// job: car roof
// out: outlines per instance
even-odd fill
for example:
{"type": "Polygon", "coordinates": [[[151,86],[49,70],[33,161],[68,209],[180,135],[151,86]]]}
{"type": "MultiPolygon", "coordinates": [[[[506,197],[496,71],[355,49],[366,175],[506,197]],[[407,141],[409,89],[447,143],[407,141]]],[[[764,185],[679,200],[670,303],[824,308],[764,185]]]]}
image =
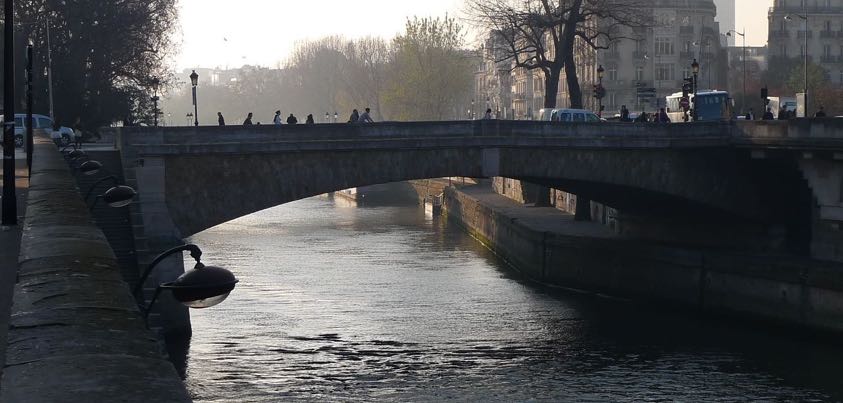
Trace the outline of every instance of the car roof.
{"type": "Polygon", "coordinates": [[[588,113],[595,114],[592,111],[583,109],[559,108],[561,109],[553,109],[554,112],[560,112],[579,113],[588,113]]]}

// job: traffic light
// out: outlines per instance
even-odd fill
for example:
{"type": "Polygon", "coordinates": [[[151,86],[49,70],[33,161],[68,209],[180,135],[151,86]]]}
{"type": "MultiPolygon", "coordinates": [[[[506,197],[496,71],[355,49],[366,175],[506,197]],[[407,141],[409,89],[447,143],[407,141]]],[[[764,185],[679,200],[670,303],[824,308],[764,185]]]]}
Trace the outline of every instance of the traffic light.
{"type": "Polygon", "coordinates": [[[593,84],[593,97],[596,98],[600,98],[599,95],[599,88],[597,84],[593,84]]]}

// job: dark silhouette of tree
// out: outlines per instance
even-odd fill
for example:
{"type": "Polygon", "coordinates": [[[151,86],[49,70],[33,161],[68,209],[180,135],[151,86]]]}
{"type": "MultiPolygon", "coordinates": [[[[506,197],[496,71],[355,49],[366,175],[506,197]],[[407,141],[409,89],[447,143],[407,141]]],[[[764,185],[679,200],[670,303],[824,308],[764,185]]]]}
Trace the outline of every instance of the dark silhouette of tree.
{"type": "MultiPolygon", "coordinates": [[[[165,61],[175,50],[170,38],[177,24],[176,0],[18,0],[16,4],[19,26],[16,34],[22,46],[28,38],[33,41],[35,53],[36,88],[34,102],[36,111],[47,113],[48,107],[47,84],[45,75],[47,67],[47,25],[49,24],[52,65],[55,119],[62,124],[92,130],[116,121],[152,121],[151,91],[153,77],[158,77],[164,89],[171,78],[166,72],[165,61]]],[[[21,81],[24,75],[17,74],[21,81]]]]}
{"type": "Polygon", "coordinates": [[[481,28],[489,30],[497,37],[495,43],[502,43],[504,60],[513,60],[513,67],[541,71],[545,79],[545,108],[555,107],[559,83],[564,69],[571,107],[583,108],[583,97],[577,74],[575,55],[577,48],[606,49],[611,42],[630,37],[624,28],[640,28],[650,26],[652,13],[644,0],[466,0],[466,7],[471,20],[481,28]]]}

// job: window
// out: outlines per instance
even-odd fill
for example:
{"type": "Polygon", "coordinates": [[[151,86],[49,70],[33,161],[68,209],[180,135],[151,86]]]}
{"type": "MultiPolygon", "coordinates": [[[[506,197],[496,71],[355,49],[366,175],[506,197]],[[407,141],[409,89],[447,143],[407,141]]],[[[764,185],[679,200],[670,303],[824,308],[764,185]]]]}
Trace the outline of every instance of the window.
{"type": "Polygon", "coordinates": [[[50,119],[46,118],[39,118],[37,119],[38,125],[37,123],[38,128],[51,128],[52,126],[52,122],[50,119]]]}
{"type": "Polygon", "coordinates": [[[668,38],[655,38],[655,55],[670,55],[674,54],[674,47],[672,39],[668,38]]]}
{"type": "Polygon", "coordinates": [[[586,121],[585,114],[581,113],[574,113],[573,116],[573,121],[578,122],[582,122],[586,121]]]}
{"type": "Polygon", "coordinates": [[[824,57],[829,58],[831,57],[831,45],[824,45],[823,48],[823,53],[824,57]]]}
{"type": "Polygon", "coordinates": [[[610,65],[608,69],[608,78],[610,81],[614,81],[618,80],[618,70],[616,65],[610,65]]]}
{"type": "Polygon", "coordinates": [[[636,52],[646,52],[646,42],[643,40],[637,40],[636,42],[635,40],[636,46],[636,52]]]}
{"type": "Polygon", "coordinates": [[[644,79],[644,70],[643,66],[636,66],[635,71],[635,80],[638,81],[643,81],[644,79]]]}
{"type": "Polygon", "coordinates": [[[656,63],[656,80],[661,81],[666,81],[675,80],[674,68],[674,64],[670,63],[656,63]]]}

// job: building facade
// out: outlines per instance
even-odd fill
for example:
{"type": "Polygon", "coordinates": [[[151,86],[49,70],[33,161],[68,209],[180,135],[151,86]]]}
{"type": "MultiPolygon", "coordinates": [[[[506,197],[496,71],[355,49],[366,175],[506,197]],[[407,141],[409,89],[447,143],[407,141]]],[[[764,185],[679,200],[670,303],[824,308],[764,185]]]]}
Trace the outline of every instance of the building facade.
{"type": "MultiPolygon", "coordinates": [[[[716,11],[715,21],[719,24],[720,28],[724,33],[733,30],[737,30],[743,33],[743,28],[736,28],[736,0],[714,0],[716,11]]],[[[725,46],[735,46],[737,38],[734,36],[727,36],[729,37],[724,37],[723,44],[725,46]]]]}
{"type": "Polygon", "coordinates": [[[807,51],[808,61],[820,66],[828,72],[832,84],[843,87],[843,0],[776,0],[768,13],[769,22],[768,49],[770,60],[779,57],[804,59],[807,51]]]}
{"type": "MultiPolygon", "coordinates": [[[[720,45],[725,33],[715,19],[717,10],[713,0],[653,0],[651,10],[654,22],[652,28],[623,28],[615,35],[624,38],[604,45],[608,48],[596,50],[579,41],[574,48],[578,79],[583,95],[584,107],[597,111],[599,101],[593,97],[593,86],[598,83],[597,68],[602,65],[604,69],[602,84],[606,91],[602,103],[605,109],[604,116],[613,116],[623,104],[633,111],[652,111],[664,105],[664,97],[682,89],[683,78],[691,76],[691,64],[695,58],[701,66],[698,81],[699,89],[727,89],[729,59],[726,47],[720,45]]],[[[493,63],[491,57],[501,60],[503,56],[487,50],[496,48],[489,38],[485,46],[484,56],[486,61],[476,75],[475,110],[484,110],[488,105],[498,117],[510,119],[534,119],[544,104],[544,75],[539,71],[513,67],[511,62],[493,63]],[[511,72],[508,79],[510,83],[509,100],[505,94],[506,70],[511,72]]],[[[570,107],[568,84],[563,70],[558,89],[556,107],[570,107]]],[[[734,13],[734,6],[730,9],[727,0],[723,11],[734,13]]]]}
{"type": "Polygon", "coordinates": [[[604,67],[603,85],[606,90],[606,96],[603,102],[608,113],[619,110],[625,104],[631,111],[654,110],[664,106],[664,97],[681,90],[684,78],[692,76],[691,64],[695,58],[700,65],[698,89],[726,89],[728,57],[725,48],[720,45],[724,33],[716,20],[716,8],[713,0],[654,0],[652,9],[654,24],[651,28],[625,28],[621,34],[632,39],[622,39],[609,44],[608,49],[597,51],[597,63],[604,67]],[[640,88],[655,89],[655,97],[648,97],[646,91],[642,92],[640,88]]]}

